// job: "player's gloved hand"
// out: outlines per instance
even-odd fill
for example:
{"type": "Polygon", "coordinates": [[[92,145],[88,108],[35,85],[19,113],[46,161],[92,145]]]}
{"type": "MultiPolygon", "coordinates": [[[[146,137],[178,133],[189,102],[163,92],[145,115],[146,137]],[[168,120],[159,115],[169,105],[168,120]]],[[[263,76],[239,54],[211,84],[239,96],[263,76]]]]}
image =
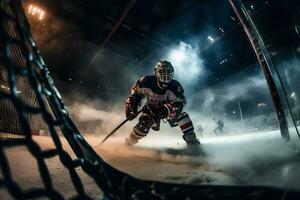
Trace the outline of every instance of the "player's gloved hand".
{"type": "Polygon", "coordinates": [[[138,104],[134,99],[133,97],[128,97],[126,100],[125,106],[125,110],[126,118],[131,121],[132,120],[138,115],[137,108],[138,108],[138,104]]]}
{"type": "Polygon", "coordinates": [[[163,118],[166,119],[166,118],[171,119],[176,115],[176,110],[171,104],[167,103],[165,104],[161,107],[160,115],[162,119],[163,118]]]}

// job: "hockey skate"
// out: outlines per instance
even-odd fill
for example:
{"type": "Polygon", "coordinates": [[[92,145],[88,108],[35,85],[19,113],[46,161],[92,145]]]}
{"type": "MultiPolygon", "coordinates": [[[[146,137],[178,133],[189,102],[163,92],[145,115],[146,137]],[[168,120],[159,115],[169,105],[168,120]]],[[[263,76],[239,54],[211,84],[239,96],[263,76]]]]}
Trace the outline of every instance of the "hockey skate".
{"type": "Polygon", "coordinates": [[[186,135],[183,135],[183,138],[186,142],[187,146],[186,153],[189,155],[197,156],[198,155],[205,156],[205,154],[201,146],[201,144],[194,133],[186,135]]]}
{"type": "Polygon", "coordinates": [[[192,155],[196,156],[197,155],[204,156],[206,155],[201,146],[201,143],[197,140],[193,140],[195,141],[191,141],[187,142],[187,147],[186,152],[188,155],[192,155]]]}

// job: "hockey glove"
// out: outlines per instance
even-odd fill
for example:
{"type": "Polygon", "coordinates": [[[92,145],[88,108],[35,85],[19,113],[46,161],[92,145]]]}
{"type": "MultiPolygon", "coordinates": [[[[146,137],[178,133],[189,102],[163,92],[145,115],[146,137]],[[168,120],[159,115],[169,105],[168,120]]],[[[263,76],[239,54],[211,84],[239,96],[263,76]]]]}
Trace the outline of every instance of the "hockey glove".
{"type": "Polygon", "coordinates": [[[165,104],[163,105],[165,106],[162,106],[160,113],[161,118],[166,119],[166,118],[168,119],[172,119],[176,114],[176,110],[171,104],[167,103],[165,104]]]}
{"type": "Polygon", "coordinates": [[[125,110],[126,118],[131,121],[132,120],[138,115],[137,108],[138,108],[138,104],[134,99],[133,97],[128,97],[126,100],[125,106],[125,110]]]}

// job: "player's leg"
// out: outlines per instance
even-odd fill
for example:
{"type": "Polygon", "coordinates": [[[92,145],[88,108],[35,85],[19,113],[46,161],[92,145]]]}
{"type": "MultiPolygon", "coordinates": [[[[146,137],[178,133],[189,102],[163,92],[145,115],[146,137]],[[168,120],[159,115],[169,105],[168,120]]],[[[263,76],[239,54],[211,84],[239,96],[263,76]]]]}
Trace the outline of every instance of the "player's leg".
{"type": "Polygon", "coordinates": [[[160,129],[160,123],[161,119],[158,117],[156,117],[153,121],[153,123],[151,127],[151,129],[155,131],[159,131],[160,129]]]}
{"type": "Polygon", "coordinates": [[[140,116],[138,124],[134,127],[129,136],[126,138],[125,143],[130,146],[132,146],[138,142],[138,140],[139,140],[144,137],[148,134],[150,129],[154,122],[151,116],[145,113],[141,113],[143,114],[140,116]]]}
{"type": "Polygon", "coordinates": [[[200,144],[199,140],[198,140],[194,131],[194,127],[192,122],[189,116],[186,112],[182,112],[177,118],[177,122],[179,126],[183,133],[183,138],[187,144],[187,148],[190,149],[195,150],[193,149],[199,148],[200,144]]]}

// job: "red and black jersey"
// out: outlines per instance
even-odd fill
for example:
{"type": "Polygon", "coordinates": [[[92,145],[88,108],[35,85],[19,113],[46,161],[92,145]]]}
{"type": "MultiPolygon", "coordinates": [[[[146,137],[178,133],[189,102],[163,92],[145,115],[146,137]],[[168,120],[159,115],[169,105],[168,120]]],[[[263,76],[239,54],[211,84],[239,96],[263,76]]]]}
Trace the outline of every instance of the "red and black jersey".
{"type": "Polygon", "coordinates": [[[176,104],[180,104],[182,107],[185,103],[184,90],[179,82],[175,80],[171,80],[171,81],[166,88],[163,88],[159,87],[156,76],[152,75],[148,75],[140,78],[133,86],[131,90],[132,96],[140,103],[141,99],[146,98],[146,104],[150,104],[152,106],[159,107],[165,104],[165,103],[176,104]]]}

